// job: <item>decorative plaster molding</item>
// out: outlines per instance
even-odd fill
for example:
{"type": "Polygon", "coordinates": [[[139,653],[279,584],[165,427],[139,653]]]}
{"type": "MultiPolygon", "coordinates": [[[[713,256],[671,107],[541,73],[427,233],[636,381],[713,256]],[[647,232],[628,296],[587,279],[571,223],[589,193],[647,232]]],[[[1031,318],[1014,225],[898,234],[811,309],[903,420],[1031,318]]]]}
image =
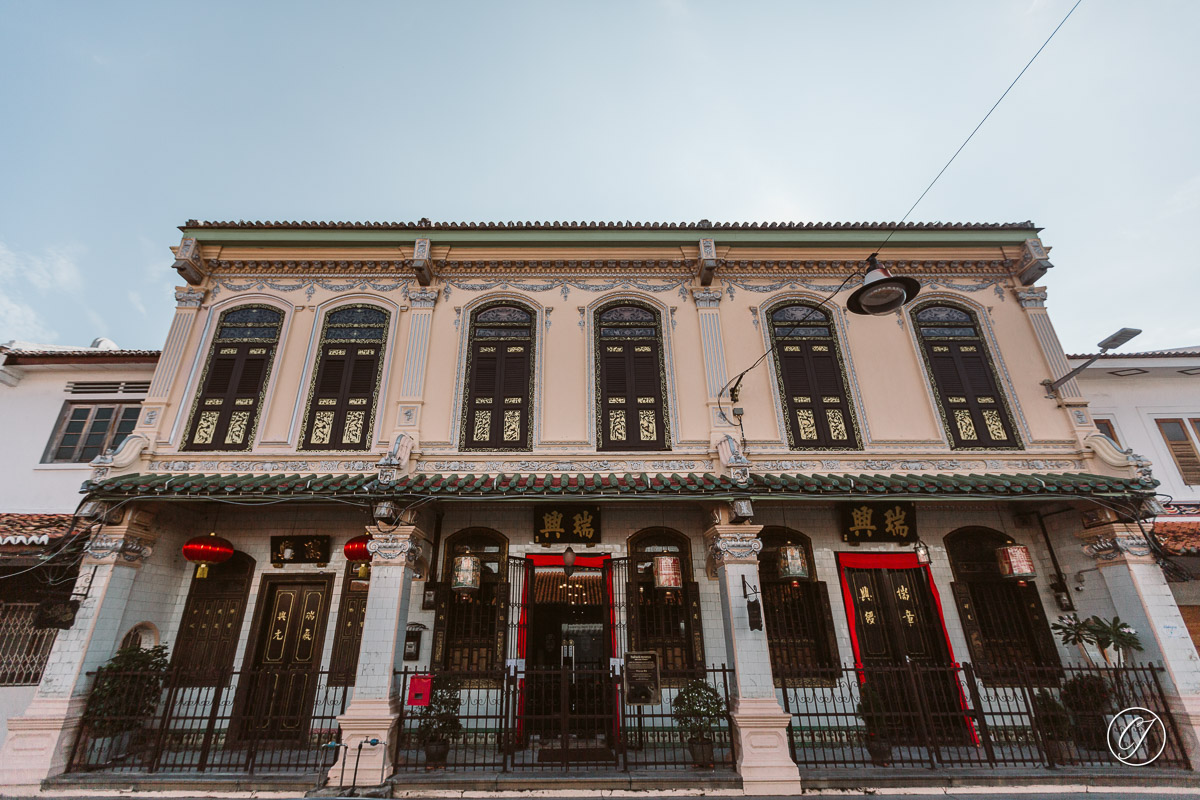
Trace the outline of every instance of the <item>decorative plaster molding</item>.
{"type": "Polygon", "coordinates": [[[1028,288],[1017,288],[1013,290],[1020,304],[1024,308],[1044,308],[1047,296],[1047,289],[1044,287],[1032,287],[1028,288]]]}
{"type": "Polygon", "coordinates": [[[709,537],[709,558],[711,566],[739,563],[756,563],[763,546],[763,541],[757,537],[762,525],[746,526],[744,530],[729,530],[738,526],[723,526],[712,530],[716,531],[709,537]]]}
{"type": "Polygon", "coordinates": [[[722,292],[718,290],[704,289],[692,289],[692,296],[698,308],[705,309],[713,309],[718,308],[723,296],[722,292]]]}
{"type": "Polygon", "coordinates": [[[435,288],[422,288],[409,291],[408,296],[414,309],[432,309],[436,302],[439,294],[439,290],[435,288]]]}
{"type": "Polygon", "coordinates": [[[89,465],[95,468],[106,467],[121,469],[126,468],[133,464],[150,444],[149,438],[140,433],[132,433],[125,438],[115,452],[110,450],[92,460],[89,465]]]}
{"type": "Polygon", "coordinates": [[[206,290],[187,287],[176,287],[175,292],[175,298],[178,307],[185,308],[198,308],[202,303],[207,293],[206,290]]]}
{"type": "Polygon", "coordinates": [[[416,566],[420,563],[423,550],[423,541],[409,532],[403,533],[374,533],[367,544],[367,549],[373,555],[373,560],[377,566],[391,562],[399,562],[388,565],[416,566]]]}
{"type": "Polygon", "coordinates": [[[416,443],[415,439],[407,433],[400,433],[396,438],[387,454],[382,457],[378,463],[381,473],[381,479],[385,467],[392,476],[389,480],[394,480],[396,474],[407,474],[411,454],[416,443]]]}
{"type": "Polygon", "coordinates": [[[1148,542],[1141,536],[1126,535],[1119,535],[1112,537],[1099,537],[1084,545],[1082,549],[1085,554],[1095,559],[1103,561],[1113,561],[1125,554],[1134,557],[1147,557],[1151,555],[1151,548],[1148,542]]]}
{"type": "Polygon", "coordinates": [[[751,461],[751,469],[755,472],[809,472],[818,470],[855,472],[863,471],[942,472],[970,472],[1011,470],[1032,471],[1057,471],[1083,469],[1083,461],[1071,459],[988,459],[980,460],[948,459],[910,459],[884,460],[867,458],[860,460],[832,459],[810,460],[773,460],[751,461]]]}
{"type": "Polygon", "coordinates": [[[1139,476],[1146,478],[1152,477],[1152,462],[1140,455],[1133,452],[1132,448],[1122,450],[1113,441],[1103,434],[1097,432],[1085,437],[1083,444],[1087,448],[1093,451],[1106,464],[1113,467],[1134,469],[1139,476]]]}
{"type": "Polygon", "coordinates": [[[648,473],[682,471],[711,470],[715,466],[711,459],[701,460],[649,461],[635,460],[550,461],[529,460],[519,461],[418,461],[414,467],[417,472],[523,472],[548,473],[599,472],[644,472],[648,473]]]}
{"type": "Polygon", "coordinates": [[[126,534],[114,535],[99,534],[91,537],[84,548],[85,555],[96,561],[111,561],[115,562],[119,559],[129,563],[137,563],[145,561],[153,552],[153,548],[140,538],[126,534]]]}
{"type": "Polygon", "coordinates": [[[378,463],[372,460],[326,460],[320,461],[298,460],[265,460],[261,461],[241,460],[204,461],[182,460],[162,460],[149,462],[147,469],[152,472],[210,473],[241,472],[249,473],[272,472],[372,472],[377,469],[378,463]]]}

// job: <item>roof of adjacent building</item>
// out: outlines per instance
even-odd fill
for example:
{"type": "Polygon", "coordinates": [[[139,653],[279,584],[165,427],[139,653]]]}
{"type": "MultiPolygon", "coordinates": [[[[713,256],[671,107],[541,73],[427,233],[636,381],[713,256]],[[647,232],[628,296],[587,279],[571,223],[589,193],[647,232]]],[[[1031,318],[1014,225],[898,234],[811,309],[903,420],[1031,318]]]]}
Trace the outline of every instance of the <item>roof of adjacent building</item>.
{"type": "Polygon", "coordinates": [[[492,475],[416,474],[385,481],[372,474],[249,475],[135,474],[85,482],[82,490],[100,497],[278,497],[315,498],[339,496],[377,497],[403,495],[430,496],[558,498],[574,496],[599,497],[796,495],[868,498],[889,496],[920,497],[951,496],[1025,497],[1036,496],[1111,496],[1150,492],[1157,483],[1151,479],[1113,477],[1085,473],[932,475],[864,475],[752,474],[746,482],[713,473],[661,474],[635,473],[577,474],[519,474],[492,475]]]}
{"type": "Polygon", "coordinates": [[[31,548],[42,548],[61,538],[70,532],[73,518],[72,514],[38,514],[0,513],[0,553],[7,554],[26,551],[31,548]]]}
{"type": "Polygon", "coordinates": [[[1167,552],[1179,555],[1200,555],[1200,521],[1187,522],[1181,521],[1165,521],[1161,519],[1155,521],[1154,528],[1154,534],[1167,552]]]}
{"type": "Polygon", "coordinates": [[[1040,230],[1032,221],[1001,223],[973,222],[908,222],[904,223],[880,222],[713,222],[706,220],[691,222],[569,221],[485,221],[435,222],[424,219],[415,222],[285,221],[207,221],[189,220],[180,230],[204,228],[247,229],[337,229],[364,230],[368,229],[415,230],[509,229],[518,230],[606,230],[629,229],[672,230],[710,230],[733,229],[769,230],[808,229],[887,230],[894,228],[924,230],[995,230],[999,229],[1040,230]]]}
{"type": "Polygon", "coordinates": [[[0,355],[4,356],[4,364],[14,366],[38,364],[85,362],[95,364],[134,363],[156,363],[161,354],[161,350],[116,349],[82,348],[75,349],[59,348],[48,349],[41,345],[38,349],[23,349],[0,346],[0,355]]]}
{"type": "Polygon", "coordinates": [[[1066,357],[1069,359],[1085,360],[1095,357],[1102,359],[1173,358],[1171,357],[1186,358],[1200,356],[1200,345],[1169,349],[1128,353],[1120,352],[1111,352],[1100,354],[1071,354],[1066,357]]]}

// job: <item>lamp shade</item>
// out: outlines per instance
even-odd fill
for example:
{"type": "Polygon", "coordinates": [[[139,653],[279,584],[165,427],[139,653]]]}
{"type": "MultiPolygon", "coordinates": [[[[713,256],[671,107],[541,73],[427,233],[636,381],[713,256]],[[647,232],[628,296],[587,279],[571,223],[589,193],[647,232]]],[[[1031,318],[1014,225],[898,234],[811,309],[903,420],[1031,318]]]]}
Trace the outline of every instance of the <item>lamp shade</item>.
{"type": "Polygon", "coordinates": [[[232,543],[212,532],[207,536],[197,536],[187,541],[182,548],[182,553],[185,559],[192,563],[200,564],[195,574],[195,578],[202,579],[207,577],[209,565],[222,563],[231,559],[235,551],[232,543]]]}
{"type": "Polygon", "coordinates": [[[654,584],[656,589],[682,589],[682,572],[680,559],[676,556],[656,556],[653,560],[653,568],[654,584]]]}
{"type": "Polygon", "coordinates": [[[367,546],[370,540],[368,535],[364,534],[351,538],[344,546],[344,553],[347,560],[351,562],[358,562],[360,565],[358,569],[358,577],[367,578],[368,564],[372,559],[372,555],[367,546]]]}
{"type": "Polygon", "coordinates": [[[456,556],[453,561],[452,582],[451,587],[453,591],[463,593],[473,592],[480,588],[482,566],[479,558],[469,554],[456,556]]]}
{"type": "Polygon", "coordinates": [[[805,551],[802,546],[789,544],[780,547],[778,553],[778,562],[779,578],[784,579],[809,579],[809,568],[805,551]]]}
{"type": "Polygon", "coordinates": [[[997,549],[996,554],[1000,572],[1003,577],[1023,580],[1036,577],[1036,571],[1032,556],[1028,548],[1022,545],[1009,545],[997,549]]]}
{"type": "Polygon", "coordinates": [[[889,270],[878,265],[876,253],[868,257],[869,269],[864,277],[862,286],[847,299],[847,308],[853,313],[863,315],[877,315],[889,313],[901,307],[916,297],[920,290],[920,282],[912,278],[892,276],[889,270]]]}

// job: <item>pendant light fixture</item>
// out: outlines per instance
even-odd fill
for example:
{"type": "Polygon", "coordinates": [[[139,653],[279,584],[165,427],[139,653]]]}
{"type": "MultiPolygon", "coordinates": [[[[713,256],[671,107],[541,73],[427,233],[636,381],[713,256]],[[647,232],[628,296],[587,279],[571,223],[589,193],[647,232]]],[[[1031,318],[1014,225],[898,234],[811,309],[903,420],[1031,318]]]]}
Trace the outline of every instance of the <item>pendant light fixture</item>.
{"type": "Polygon", "coordinates": [[[848,309],[853,313],[861,315],[882,315],[896,310],[914,299],[920,291],[920,283],[916,279],[900,276],[893,276],[890,271],[878,264],[877,253],[872,253],[867,259],[869,267],[864,277],[862,286],[849,297],[846,304],[848,309]]]}

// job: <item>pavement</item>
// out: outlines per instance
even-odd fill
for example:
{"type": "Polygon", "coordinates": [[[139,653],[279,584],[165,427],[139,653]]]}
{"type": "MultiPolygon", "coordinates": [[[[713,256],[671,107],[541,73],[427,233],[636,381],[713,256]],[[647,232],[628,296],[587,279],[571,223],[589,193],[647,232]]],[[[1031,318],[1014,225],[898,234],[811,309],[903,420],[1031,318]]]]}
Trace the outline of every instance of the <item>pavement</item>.
{"type": "MultiPolygon", "coordinates": [[[[881,796],[895,796],[900,800],[981,800],[985,796],[991,800],[1061,800],[1086,795],[1088,800],[1147,800],[1151,798],[1200,797],[1200,777],[1196,787],[1135,786],[1114,790],[1108,787],[1090,787],[1085,785],[1054,787],[976,787],[947,789],[943,791],[886,789],[805,792],[802,796],[807,800],[838,799],[881,796]]],[[[539,800],[595,800],[599,798],[719,797],[738,797],[747,800],[779,800],[779,796],[763,797],[741,794],[737,791],[674,790],[666,792],[606,790],[580,793],[560,793],[541,791],[515,792],[473,792],[447,791],[418,795],[424,798],[462,798],[466,800],[497,798],[535,798],[539,800]]],[[[176,800],[211,800],[216,794],[190,795],[163,792],[98,794],[92,795],[73,793],[45,793],[12,800],[45,800],[52,797],[103,800],[143,796],[176,800]]],[[[268,794],[273,800],[304,800],[304,794],[285,795],[273,793],[243,793],[240,797],[261,797],[268,794]]],[[[334,796],[340,798],[389,796],[367,790],[359,794],[344,794],[334,796]]]]}

